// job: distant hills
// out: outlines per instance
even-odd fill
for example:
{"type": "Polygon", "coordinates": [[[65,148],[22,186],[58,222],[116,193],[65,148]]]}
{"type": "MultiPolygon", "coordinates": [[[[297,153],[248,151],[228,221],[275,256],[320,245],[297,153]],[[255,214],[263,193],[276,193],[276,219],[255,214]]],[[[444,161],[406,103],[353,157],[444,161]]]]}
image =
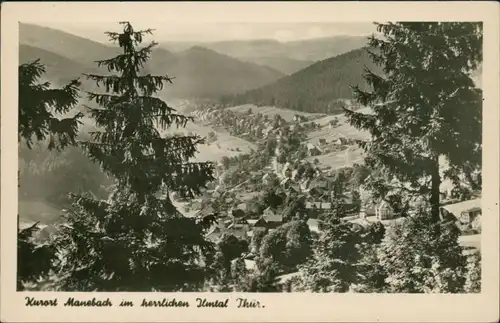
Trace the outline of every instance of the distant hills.
{"type": "Polygon", "coordinates": [[[333,37],[317,38],[305,40],[286,42],[282,42],[275,40],[266,39],[258,40],[242,40],[211,42],[162,42],[162,47],[173,52],[184,50],[195,45],[211,49],[218,52],[238,58],[251,57],[286,57],[297,60],[314,61],[321,60],[363,47],[367,44],[367,36],[335,36],[333,37]]]}
{"type": "Polygon", "coordinates": [[[84,64],[77,61],[37,47],[21,44],[19,48],[19,63],[25,63],[32,62],[39,59],[41,63],[45,65],[46,72],[44,76],[44,79],[56,85],[61,85],[66,84],[73,79],[78,78],[81,73],[93,73],[98,71],[98,69],[93,67],[88,64],[84,64]]]}
{"type": "Polygon", "coordinates": [[[307,112],[331,113],[340,112],[339,101],[353,98],[351,85],[358,85],[364,88],[368,88],[363,76],[365,67],[376,72],[380,72],[380,68],[373,63],[366,50],[362,48],[318,62],[289,76],[283,78],[271,84],[237,95],[227,96],[222,99],[224,103],[237,105],[249,103],[259,105],[269,105],[289,109],[307,112]]]}
{"type": "Polygon", "coordinates": [[[88,67],[96,66],[94,61],[111,57],[120,53],[118,47],[108,46],[103,44],[89,39],[71,34],[55,29],[29,24],[19,23],[19,43],[22,45],[27,45],[48,51],[88,67]]]}
{"type": "Polygon", "coordinates": [[[251,62],[262,65],[267,65],[285,74],[291,74],[312,64],[317,61],[322,60],[360,48],[366,45],[367,41],[366,36],[337,36],[289,42],[281,42],[274,40],[262,39],[264,40],[243,40],[212,42],[163,42],[162,47],[170,51],[175,52],[184,50],[193,46],[201,46],[242,60],[251,62]]]}
{"type": "MultiPolygon", "coordinates": [[[[174,85],[167,85],[165,90],[166,94],[179,98],[214,97],[242,92],[271,83],[285,75],[267,66],[263,66],[248,62],[244,62],[202,47],[195,46],[181,52],[173,53],[163,48],[157,48],[153,51],[151,59],[145,71],[175,77],[174,85]]],[[[109,46],[81,37],[50,28],[27,24],[20,24],[20,63],[28,62],[40,57],[42,63],[47,65],[47,77],[56,82],[63,82],[89,72],[108,73],[104,68],[98,69],[94,61],[109,58],[118,55],[119,49],[113,46],[109,46]]]]}

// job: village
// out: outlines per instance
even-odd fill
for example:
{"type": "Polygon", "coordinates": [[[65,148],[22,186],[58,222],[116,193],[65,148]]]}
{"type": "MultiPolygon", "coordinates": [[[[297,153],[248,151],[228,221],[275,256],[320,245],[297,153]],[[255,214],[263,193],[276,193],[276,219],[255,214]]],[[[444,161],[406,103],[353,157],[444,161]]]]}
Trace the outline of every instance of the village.
{"type": "Polygon", "coordinates": [[[90,34],[80,36],[59,28],[19,22],[19,80],[17,259],[16,291],[43,291],[265,293],[484,293],[484,261],[481,247],[483,214],[482,205],[483,152],[492,149],[482,145],[482,24],[469,22],[390,22],[368,27],[374,37],[308,38],[305,42],[256,41],[176,43],[160,37],[150,45],[139,45],[150,30],[138,31],[128,22],[121,22],[110,32],[101,30],[112,42],[106,45],[90,34]]]}
{"type": "MultiPolygon", "coordinates": [[[[363,183],[371,174],[366,174],[356,181],[357,173],[363,173],[363,166],[352,161],[349,152],[356,148],[355,139],[338,134],[330,140],[319,138],[316,145],[306,140],[307,134],[321,128],[314,120],[319,116],[308,117],[296,115],[286,121],[278,114],[271,118],[249,112],[243,115],[224,109],[211,109],[192,112],[200,121],[228,127],[232,134],[249,139],[260,145],[262,149],[249,155],[241,155],[219,163],[217,167],[216,182],[210,184],[203,197],[187,205],[185,209],[193,216],[201,217],[214,213],[218,214],[216,222],[207,234],[207,238],[216,243],[225,235],[231,235],[250,244],[254,236],[267,234],[276,230],[289,220],[285,212],[287,202],[302,201],[302,208],[297,208],[312,234],[320,233],[320,216],[333,213],[334,203],[342,202],[346,215],[341,220],[365,227],[377,222],[387,226],[403,221],[404,217],[399,217],[387,199],[374,199],[363,183]],[[343,165],[329,165],[319,164],[315,157],[337,151],[345,156],[343,165]],[[272,191],[283,200],[281,205],[270,205],[264,196],[266,191],[272,191]],[[302,139],[294,143],[293,137],[302,139]]],[[[450,220],[462,231],[460,242],[466,254],[476,253],[480,249],[481,217],[481,193],[468,190],[466,194],[446,180],[441,183],[441,217],[450,220]]],[[[255,257],[259,250],[250,250],[242,256],[248,270],[255,270],[255,257]]],[[[418,198],[411,201],[408,214],[414,216],[417,210],[425,206],[425,202],[418,198]]],[[[340,125],[337,117],[322,127],[331,133],[340,125]]],[[[282,284],[292,278],[297,273],[286,273],[279,277],[282,284]]]]}

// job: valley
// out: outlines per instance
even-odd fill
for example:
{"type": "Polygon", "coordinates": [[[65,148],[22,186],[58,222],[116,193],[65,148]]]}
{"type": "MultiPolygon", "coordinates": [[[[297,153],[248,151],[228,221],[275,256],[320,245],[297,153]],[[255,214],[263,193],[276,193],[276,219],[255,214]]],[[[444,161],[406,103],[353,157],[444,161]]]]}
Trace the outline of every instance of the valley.
{"type": "Polygon", "coordinates": [[[133,32],[130,24],[125,22],[119,43],[109,45],[51,28],[20,23],[20,75],[30,74],[26,64],[39,59],[46,69],[37,82],[50,82],[52,89],[37,88],[36,82],[20,82],[22,127],[38,129],[36,145],[28,144],[33,132],[23,130],[19,142],[19,225],[21,230],[39,221],[41,230],[31,236],[19,231],[25,256],[32,254],[30,238],[39,238],[49,245],[54,237],[65,240],[65,254],[58,254],[55,277],[68,280],[69,291],[85,277],[83,284],[94,284],[103,290],[120,290],[122,281],[131,280],[123,291],[158,291],[259,292],[427,292],[442,289],[448,292],[454,288],[441,284],[456,267],[461,274],[459,291],[477,291],[476,285],[465,287],[465,276],[472,280],[480,263],[481,213],[481,100],[481,64],[457,68],[446,65],[446,73],[421,47],[407,41],[409,37],[428,42],[438,59],[464,61],[435,49],[421,28],[444,28],[440,24],[422,23],[398,26],[407,31],[390,51],[382,45],[370,53],[365,36],[335,36],[293,41],[259,39],[204,42],[164,42],[153,48],[137,47],[142,34],[133,32]],[[52,88],[62,86],[76,77],[83,78],[79,92],[69,93],[52,88]],[[56,120],[80,112],[80,124],[56,120]],[[88,266],[71,275],[82,253],[88,266]],[[83,74],[98,74],[103,83],[86,81],[83,74]],[[79,140],[61,148],[57,143],[72,136],[79,140]],[[116,55],[121,46],[124,53],[99,65],[95,62],[116,55]],[[407,271],[422,273],[424,285],[407,271]],[[185,124],[175,113],[194,118],[185,124]],[[417,63],[407,59],[410,49],[418,59],[417,63]],[[91,103],[85,92],[92,92],[97,99],[91,103]],[[195,135],[204,138],[204,143],[196,144],[195,135]],[[98,126],[99,134],[86,143],[98,126]],[[178,278],[187,273],[191,282],[178,278]]]}

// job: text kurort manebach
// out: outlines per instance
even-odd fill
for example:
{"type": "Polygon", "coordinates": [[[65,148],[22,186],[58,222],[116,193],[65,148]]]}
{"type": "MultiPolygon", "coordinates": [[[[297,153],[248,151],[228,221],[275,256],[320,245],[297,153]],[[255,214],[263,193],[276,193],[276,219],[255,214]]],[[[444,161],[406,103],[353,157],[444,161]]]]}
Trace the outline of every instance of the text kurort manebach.
{"type": "MultiPolygon", "coordinates": [[[[99,300],[95,298],[84,300],[78,300],[70,296],[62,306],[79,307],[112,307],[113,305],[109,298],[103,300],[99,300]]],[[[140,307],[189,307],[191,306],[189,302],[175,299],[168,299],[164,298],[160,300],[149,300],[143,297],[140,307]]],[[[195,303],[196,307],[228,308],[229,300],[228,298],[221,300],[211,300],[204,298],[196,298],[195,303]]],[[[26,301],[25,306],[38,306],[43,307],[58,306],[59,304],[57,298],[49,299],[37,299],[33,297],[25,297],[26,301]]],[[[261,305],[259,301],[251,300],[244,298],[237,298],[235,304],[237,308],[264,308],[265,306],[261,305]]],[[[134,306],[134,302],[130,301],[122,300],[118,306],[123,307],[130,307],[134,306]]]]}

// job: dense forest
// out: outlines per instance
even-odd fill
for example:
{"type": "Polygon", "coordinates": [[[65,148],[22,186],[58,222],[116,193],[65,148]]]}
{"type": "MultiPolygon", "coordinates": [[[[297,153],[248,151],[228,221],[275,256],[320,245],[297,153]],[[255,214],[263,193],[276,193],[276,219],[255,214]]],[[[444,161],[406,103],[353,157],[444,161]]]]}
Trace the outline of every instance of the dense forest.
{"type": "Polygon", "coordinates": [[[228,104],[241,104],[252,103],[260,106],[269,105],[306,112],[335,113],[341,112],[341,105],[339,101],[352,98],[351,86],[356,85],[366,88],[366,83],[363,77],[365,68],[380,70],[371,60],[365,48],[362,48],[318,62],[290,76],[283,78],[272,84],[237,95],[222,97],[221,102],[228,104]]]}

